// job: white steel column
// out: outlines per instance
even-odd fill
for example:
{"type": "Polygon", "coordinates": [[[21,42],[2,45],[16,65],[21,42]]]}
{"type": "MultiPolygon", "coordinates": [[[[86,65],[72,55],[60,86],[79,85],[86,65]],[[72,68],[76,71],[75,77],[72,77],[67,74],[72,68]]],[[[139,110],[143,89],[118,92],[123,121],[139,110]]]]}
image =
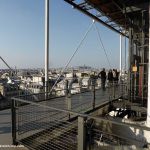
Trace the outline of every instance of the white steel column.
{"type": "Polygon", "coordinates": [[[120,76],[122,73],[122,35],[120,35],[120,76]]]}
{"type": "Polygon", "coordinates": [[[49,62],[49,0],[45,0],[45,92],[48,92],[48,76],[49,62]]]}
{"type": "Polygon", "coordinates": [[[125,43],[123,44],[125,44],[124,48],[125,54],[125,58],[124,56],[125,61],[124,59],[125,63],[124,69],[126,72],[127,68],[126,70],[127,66],[126,65],[127,53],[126,53],[127,51],[126,48],[127,50],[126,45],[127,40],[126,42],[126,36],[124,37],[125,43]]]}
{"type": "Polygon", "coordinates": [[[149,61],[148,74],[148,101],[147,104],[148,102],[147,107],[147,124],[150,128],[150,3],[149,5],[149,61]]]}

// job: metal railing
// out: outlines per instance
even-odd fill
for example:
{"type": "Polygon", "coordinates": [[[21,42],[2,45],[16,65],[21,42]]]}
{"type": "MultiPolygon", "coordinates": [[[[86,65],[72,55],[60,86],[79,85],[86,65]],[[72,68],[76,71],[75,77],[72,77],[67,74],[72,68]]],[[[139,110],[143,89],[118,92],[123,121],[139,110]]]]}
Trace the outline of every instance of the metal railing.
{"type": "Polygon", "coordinates": [[[70,88],[70,89],[55,90],[55,92],[50,94],[49,92],[45,93],[46,92],[35,94],[37,93],[21,95],[15,98],[18,98],[24,100],[35,102],[40,102],[40,103],[48,106],[52,106],[56,108],[65,109],[71,110],[79,112],[84,112],[86,109],[86,111],[91,110],[98,106],[103,102],[109,101],[110,102],[115,99],[122,98],[127,98],[127,85],[124,83],[108,83],[105,91],[100,88],[97,88],[95,84],[92,84],[92,85],[88,87],[84,87],[84,90],[81,90],[81,87],[70,88]],[[62,96],[56,94],[57,92],[62,92],[66,94],[62,96]],[[79,91],[78,93],[72,94],[71,91],[72,90],[76,91],[75,90],[79,91]]]}
{"type": "Polygon", "coordinates": [[[65,111],[61,111],[58,109],[54,109],[37,103],[36,102],[34,106],[34,102],[32,102],[27,103],[24,101],[15,101],[14,99],[13,104],[12,111],[13,125],[12,123],[13,142],[15,145],[18,141],[18,143],[22,143],[30,149],[76,149],[76,145],[77,141],[76,137],[77,133],[77,124],[75,121],[73,122],[68,121],[68,116],[69,112],[65,111]],[[40,107],[43,106],[45,107],[40,107]]]}
{"type": "Polygon", "coordinates": [[[141,148],[149,144],[144,137],[140,138],[136,133],[137,130],[141,132],[150,132],[150,128],[143,126],[139,126],[136,124],[124,123],[120,121],[122,120],[116,121],[111,118],[107,117],[93,117],[93,116],[66,109],[58,108],[51,107],[40,103],[34,102],[29,101],[17,98],[13,98],[12,113],[12,128],[13,144],[22,144],[30,149],[47,150],[51,149],[60,150],[60,149],[65,150],[82,150],[87,149],[91,150],[104,148],[108,149],[116,147],[120,149],[128,148],[132,149],[134,147],[141,148]]]}
{"type": "MultiPolygon", "coordinates": [[[[71,80],[78,82],[79,86],[73,87],[70,86],[70,81],[67,87],[63,87],[57,88],[57,84],[56,87],[56,88],[51,91],[52,84],[51,86],[49,82],[49,84],[46,85],[49,85],[47,89],[48,89],[48,91],[47,93],[43,92],[45,91],[45,83],[41,84],[41,82],[32,83],[26,84],[28,83],[21,83],[20,87],[16,92],[15,90],[15,95],[13,91],[12,94],[12,96],[8,97],[8,95],[5,99],[5,97],[1,100],[0,101],[0,110],[10,108],[11,104],[11,97],[20,97],[21,99],[25,99],[35,101],[43,101],[49,99],[55,98],[57,97],[68,96],[76,94],[88,92],[91,93],[90,98],[92,94],[93,95],[92,99],[97,99],[99,96],[102,97],[102,90],[100,95],[98,92],[97,93],[98,89],[101,89],[100,84],[97,79],[89,79],[88,84],[88,85],[81,84],[80,81],[81,83],[80,79],[74,78],[76,79],[71,79],[73,78],[67,80],[71,80]],[[50,91],[52,92],[50,94],[49,91],[50,91]],[[39,86],[39,90],[38,88],[39,86]],[[45,95],[46,93],[46,97],[45,95]]],[[[128,92],[121,93],[121,86],[123,87],[127,86],[123,83],[119,84],[119,86],[116,86],[114,82],[110,85],[107,81],[106,84],[106,91],[108,91],[109,98],[106,98],[110,100],[118,97],[117,94],[118,92],[120,96],[122,94],[126,95],[124,94],[128,92]]],[[[94,108],[94,104],[93,102],[93,106],[94,108]]],[[[65,83],[65,80],[64,81],[65,83]]],[[[97,104],[97,101],[96,102],[97,104]]]]}
{"type": "MultiPolygon", "coordinates": [[[[77,137],[80,137],[80,133],[78,127],[83,125],[83,122],[78,121],[78,116],[81,116],[81,121],[82,121],[84,115],[78,114],[79,113],[86,113],[99,108],[102,104],[106,105],[115,99],[122,98],[126,96],[126,84],[122,84],[110,83],[104,92],[101,88],[97,90],[95,84],[92,85],[87,89],[82,92],[76,94],[72,94],[66,90],[69,90],[64,88],[66,95],[64,96],[59,96],[52,94],[47,93],[29,94],[21,95],[11,99],[13,100],[12,107],[12,128],[13,142],[14,144],[18,143],[23,144],[31,149],[72,149],[76,149],[83,146],[79,141],[77,143],[77,137]]],[[[70,90],[76,90],[71,88],[70,90]]]]}

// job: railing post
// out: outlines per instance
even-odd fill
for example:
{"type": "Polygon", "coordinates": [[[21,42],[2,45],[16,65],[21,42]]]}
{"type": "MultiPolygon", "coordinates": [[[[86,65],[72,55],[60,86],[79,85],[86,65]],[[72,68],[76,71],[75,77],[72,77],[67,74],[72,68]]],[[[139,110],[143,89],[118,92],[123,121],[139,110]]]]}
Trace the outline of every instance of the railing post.
{"type": "Polygon", "coordinates": [[[48,97],[48,81],[45,81],[45,86],[44,84],[45,92],[45,101],[48,97]]]}
{"type": "MultiPolygon", "coordinates": [[[[95,99],[96,99],[96,96],[95,96],[95,81],[94,81],[94,84],[93,84],[93,109],[95,108],[95,99]]],[[[95,80],[95,79],[94,79],[95,80]]]]}
{"type": "Polygon", "coordinates": [[[16,138],[16,130],[17,132],[16,127],[16,102],[13,98],[12,101],[12,105],[11,109],[12,115],[12,141],[14,145],[17,145],[16,138]]]}
{"type": "MultiPolygon", "coordinates": [[[[67,103],[67,109],[70,110],[71,110],[71,98],[70,94],[66,97],[67,103]]],[[[70,120],[70,113],[68,113],[68,117],[70,120]]]]}
{"type": "Polygon", "coordinates": [[[68,80],[66,80],[65,83],[65,96],[68,97],[69,93],[68,84],[68,80]]]}
{"type": "Polygon", "coordinates": [[[119,97],[120,98],[121,97],[122,99],[122,92],[123,94],[122,89],[122,79],[120,77],[120,81],[118,87],[117,91],[118,89],[117,95],[117,99],[119,97]]]}
{"type": "Polygon", "coordinates": [[[86,118],[84,117],[78,116],[78,150],[85,150],[86,148],[86,142],[85,144],[86,140],[86,133],[85,122],[86,118]]]}
{"type": "MultiPolygon", "coordinates": [[[[68,80],[66,80],[65,85],[65,91],[66,101],[67,105],[66,103],[67,107],[68,108],[66,109],[71,110],[71,93],[69,91],[68,84],[68,80]]],[[[68,117],[70,120],[70,114],[69,112],[68,117]]]]}
{"type": "Polygon", "coordinates": [[[82,78],[80,78],[79,81],[79,87],[81,93],[82,91],[82,78]]]}
{"type": "Polygon", "coordinates": [[[95,98],[96,100],[95,91],[95,87],[96,83],[95,72],[94,73],[94,74],[91,78],[91,87],[93,95],[92,106],[94,110],[95,107],[95,98]]]}

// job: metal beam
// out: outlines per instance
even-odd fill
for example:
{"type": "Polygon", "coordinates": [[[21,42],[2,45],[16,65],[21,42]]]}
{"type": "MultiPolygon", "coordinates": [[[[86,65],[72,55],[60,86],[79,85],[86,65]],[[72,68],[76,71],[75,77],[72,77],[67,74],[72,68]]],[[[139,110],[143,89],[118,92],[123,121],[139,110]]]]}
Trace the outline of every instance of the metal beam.
{"type": "MultiPolygon", "coordinates": [[[[149,0],[133,0],[135,1],[130,1],[126,3],[125,2],[126,7],[130,7],[135,6],[139,8],[148,8],[149,4],[149,0]]],[[[122,1],[124,0],[120,0],[122,1]]]]}
{"type": "Polygon", "coordinates": [[[113,3],[112,1],[103,3],[96,4],[99,6],[105,7],[113,3]]]}
{"type": "Polygon", "coordinates": [[[102,24],[106,27],[114,31],[119,34],[124,35],[122,36],[127,36],[125,34],[119,31],[111,26],[107,24],[103,21],[92,14],[87,11],[86,11],[80,7],[72,1],[68,0],[63,0],[68,3],[78,10],[85,14],[86,15],[90,17],[96,21],[102,24]]]}
{"type": "Polygon", "coordinates": [[[113,20],[109,20],[105,21],[105,23],[116,22],[124,20],[123,18],[117,18],[113,20]]]}
{"type": "Polygon", "coordinates": [[[123,13],[127,13],[139,11],[142,9],[134,6],[129,6],[131,7],[126,7],[124,11],[123,9],[123,13]]]}
{"type": "Polygon", "coordinates": [[[112,0],[113,4],[122,12],[123,12],[123,8],[121,8],[117,2],[113,0],[112,0]]]}
{"type": "Polygon", "coordinates": [[[118,3],[116,1],[112,0],[112,1],[116,6],[124,15],[125,18],[128,19],[129,23],[131,23],[131,19],[129,17],[126,13],[126,10],[124,14],[124,9],[120,7],[118,3]]]}
{"type": "Polygon", "coordinates": [[[115,11],[105,14],[111,16],[112,16],[117,14],[121,12],[121,10],[117,11],[115,11]]]}

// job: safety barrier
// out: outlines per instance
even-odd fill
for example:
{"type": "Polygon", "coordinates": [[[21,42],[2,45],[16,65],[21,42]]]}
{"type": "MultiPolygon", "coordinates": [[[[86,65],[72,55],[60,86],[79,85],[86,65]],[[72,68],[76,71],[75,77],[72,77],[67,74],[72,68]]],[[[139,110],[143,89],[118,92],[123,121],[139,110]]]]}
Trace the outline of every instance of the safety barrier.
{"type": "Polygon", "coordinates": [[[70,150],[98,149],[102,148],[108,149],[116,147],[120,149],[128,148],[132,149],[133,148],[144,147],[149,144],[144,137],[143,138],[141,133],[140,137],[136,134],[138,129],[138,133],[147,131],[149,134],[150,128],[143,126],[138,126],[137,124],[129,123],[124,123],[120,120],[114,120],[110,116],[100,117],[94,117],[87,114],[65,109],[52,107],[38,102],[34,102],[17,98],[13,98],[12,113],[12,128],[13,144],[22,144],[30,149],[42,149],[46,150],[50,149],[61,150],[59,149],[70,150]]]}

